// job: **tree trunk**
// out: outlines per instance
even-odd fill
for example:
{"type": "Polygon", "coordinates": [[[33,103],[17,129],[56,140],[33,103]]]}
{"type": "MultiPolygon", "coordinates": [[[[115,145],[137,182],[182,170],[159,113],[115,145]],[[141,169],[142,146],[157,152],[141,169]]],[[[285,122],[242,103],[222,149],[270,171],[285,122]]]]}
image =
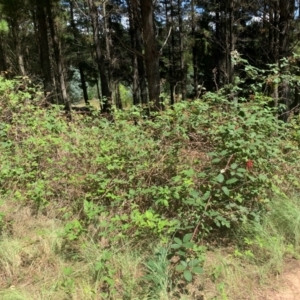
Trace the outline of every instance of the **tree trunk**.
{"type": "Polygon", "coordinates": [[[196,38],[196,26],[195,13],[194,0],[191,0],[191,22],[192,22],[191,26],[191,30],[193,42],[192,52],[193,72],[193,85],[194,89],[193,94],[193,98],[196,99],[199,97],[198,84],[199,86],[198,73],[198,58],[197,51],[198,53],[196,38]]]}
{"type": "Polygon", "coordinates": [[[146,105],[148,102],[147,90],[146,77],[143,56],[142,57],[143,46],[141,30],[141,16],[138,7],[138,0],[127,0],[127,3],[130,16],[129,18],[130,26],[130,33],[132,49],[132,56],[133,78],[133,103],[136,105],[141,103],[146,105]]]}
{"type": "Polygon", "coordinates": [[[140,3],[141,12],[143,29],[143,34],[145,53],[145,59],[147,78],[148,82],[149,100],[153,102],[153,110],[159,110],[162,108],[160,98],[160,85],[159,62],[159,53],[158,49],[155,35],[154,14],[154,5],[152,0],[142,0],[140,3]]]}
{"type": "Polygon", "coordinates": [[[108,77],[106,73],[105,66],[105,62],[101,47],[100,41],[99,38],[99,19],[98,10],[95,4],[94,0],[88,0],[89,12],[91,20],[93,32],[93,39],[95,48],[96,56],[96,63],[97,63],[100,76],[101,83],[102,99],[103,104],[102,108],[102,112],[105,113],[109,113],[111,108],[111,91],[109,87],[108,77]]]}
{"type": "Polygon", "coordinates": [[[7,69],[6,58],[4,50],[3,43],[4,43],[2,35],[0,33],[0,72],[6,71],[7,69]]]}
{"type": "Polygon", "coordinates": [[[68,98],[67,92],[64,75],[64,69],[62,60],[61,47],[60,42],[57,35],[57,28],[53,14],[53,8],[51,0],[46,1],[46,7],[48,19],[49,27],[51,35],[56,65],[57,74],[59,79],[59,86],[61,95],[60,99],[60,103],[65,105],[65,109],[69,112],[71,111],[71,107],[70,102],[68,98]]]}
{"type": "Polygon", "coordinates": [[[184,100],[186,99],[186,68],[184,59],[184,55],[183,36],[183,24],[181,8],[182,2],[181,0],[178,0],[177,5],[178,12],[179,32],[179,43],[180,63],[180,77],[181,95],[181,99],[184,100]]]}
{"type": "MultiPolygon", "coordinates": [[[[83,91],[83,95],[85,103],[88,107],[89,104],[89,100],[88,97],[87,88],[84,71],[83,65],[81,61],[80,60],[80,55],[81,54],[77,53],[78,65],[79,73],[80,75],[81,87],[83,91]]],[[[78,30],[75,24],[74,15],[74,0],[71,0],[69,1],[70,5],[70,22],[73,32],[74,40],[78,40],[79,39],[79,35],[78,30]]]]}
{"type": "Polygon", "coordinates": [[[9,23],[11,23],[12,33],[14,41],[15,47],[15,52],[18,69],[19,73],[21,76],[25,76],[26,74],[25,70],[24,59],[21,47],[21,41],[18,32],[18,26],[19,28],[18,20],[14,19],[9,23]]]}
{"type": "MultiPolygon", "coordinates": [[[[279,59],[287,58],[291,55],[290,34],[291,28],[291,24],[294,18],[295,4],[295,0],[280,0],[279,3],[280,16],[279,19],[279,59]]],[[[281,83],[279,91],[280,91],[280,103],[285,104],[286,108],[284,112],[281,116],[282,116],[282,120],[287,121],[289,117],[290,112],[292,103],[293,102],[292,97],[290,90],[290,84],[287,80],[283,80],[283,82],[281,83]]],[[[287,67],[285,67],[281,72],[285,73],[287,67]]]]}
{"type": "Polygon", "coordinates": [[[55,103],[55,97],[53,97],[53,92],[54,88],[53,85],[53,81],[51,69],[50,56],[48,37],[48,30],[46,21],[45,6],[44,1],[36,0],[36,17],[38,30],[38,34],[40,49],[40,58],[41,68],[43,75],[44,92],[46,97],[51,103],[55,103]]]}

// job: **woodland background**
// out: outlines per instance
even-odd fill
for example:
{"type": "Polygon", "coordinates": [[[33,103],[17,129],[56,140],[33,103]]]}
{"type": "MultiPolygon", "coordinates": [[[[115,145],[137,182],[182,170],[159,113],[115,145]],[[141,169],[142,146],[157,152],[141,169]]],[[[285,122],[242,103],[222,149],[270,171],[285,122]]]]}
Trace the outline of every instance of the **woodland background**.
{"type": "MultiPolygon", "coordinates": [[[[71,103],[84,99],[86,103],[93,98],[100,98],[102,112],[108,112],[112,103],[119,108],[132,104],[145,104],[150,100],[154,102],[154,109],[161,109],[161,95],[167,96],[170,104],[187,99],[196,99],[205,91],[214,91],[234,82],[236,76],[244,76],[242,69],[233,65],[231,54],[236,51],[253,66],[264,69],[270,64],[278,65],[281,59],[288,58],[298,50],[299,24],[299,1],[271,0],[239,1],[235,0],[192,0],[188,1],[174,0],[155,1],[147,0],[58,1],[44,0],[1,0],[0,71],[6,71],[8,76],[28,76],[36,83],[42,84],[50,102],[63,104],[69,107],[71,103]]],[[[290,91],[288,84],[282,84],[280,88],[275,84],[270,84],[268,93],[278,102],[284,103],[289,111],[299,104],[298,92],[290,91]]]]}

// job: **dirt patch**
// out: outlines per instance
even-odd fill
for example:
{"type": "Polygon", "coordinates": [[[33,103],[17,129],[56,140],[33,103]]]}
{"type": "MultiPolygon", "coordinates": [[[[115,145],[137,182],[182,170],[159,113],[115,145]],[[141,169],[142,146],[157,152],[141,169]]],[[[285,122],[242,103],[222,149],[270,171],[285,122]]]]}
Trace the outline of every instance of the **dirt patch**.
{"type": "Polygon", "coordinates": [[[274,279],[273,283],[271,288],[266,289],[262,291],[259,291],[257,297],[254,299],[261,300],[300,300],[300,262],[296,260],[289,260],[285,265],[283,272],[274,279]]]}

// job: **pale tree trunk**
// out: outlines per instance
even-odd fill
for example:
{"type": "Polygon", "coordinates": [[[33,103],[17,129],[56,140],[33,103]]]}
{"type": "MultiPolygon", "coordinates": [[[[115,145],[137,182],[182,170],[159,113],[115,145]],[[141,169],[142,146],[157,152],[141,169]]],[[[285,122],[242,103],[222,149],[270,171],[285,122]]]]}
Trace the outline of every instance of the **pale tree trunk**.
{"type": "Polygon", "coordinates": [[[160,85],[159,62],[159,54],[158,47],[155,35],[154,14],[154,5],[152,0],[142,0],[140,3],[142,22],[145,53],[145,59],[147,78],[148,82],[149,100],[153,102],[153,110],[159,110],[162,108],[160,98],[160,85]]]}

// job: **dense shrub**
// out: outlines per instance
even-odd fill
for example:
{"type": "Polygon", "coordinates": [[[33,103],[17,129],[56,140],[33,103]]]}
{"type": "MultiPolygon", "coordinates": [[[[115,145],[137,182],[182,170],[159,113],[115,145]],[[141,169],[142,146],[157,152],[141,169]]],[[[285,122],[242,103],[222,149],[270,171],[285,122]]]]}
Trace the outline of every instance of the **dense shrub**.
{"type": "MultiPolygon", "coordinates": [[[[169,237],[176,232],[193,232],[193,239],[208,236],[212,230],[234,227],[249,219],[259,222],[260,217],[267,208],[271,193],[284,191],[279,186],[283,179],[279,168],[288,170],[298,158],[299,131],[297,126],[285,125],[278,121],[275,109],[270,107],[268,98],[258,91],[253,94],[250,101],[241,98],[234,102],[229,101],[225,91],[207,94],[200,100],[192,102],[183,102],[156,114],[151,118],[144,117],[142,108],[133,107],[127,111],[115,112],[114,123],[95,116],[84,118],[75,116],[73,121],[68,123],[61,115],[59,107],[50,109],[39,108],[35,100],[30,100],[26,92],[15,91],[13,81],[0,80],[0,113],[0,183],[1,193],[11,197],[12,201],[30,202],[35,210],[50,214],[55,208],[56,214],[67,219],[66,236],[71,240],[77,239],[81,234],[93,228],[93,237],[98,238],[115,231],[117,239],[129,234],[136,237],[149,236],[169,237]]],[[[295,176],[289,176],[288,183],[296,183],[295,176]]]]}

